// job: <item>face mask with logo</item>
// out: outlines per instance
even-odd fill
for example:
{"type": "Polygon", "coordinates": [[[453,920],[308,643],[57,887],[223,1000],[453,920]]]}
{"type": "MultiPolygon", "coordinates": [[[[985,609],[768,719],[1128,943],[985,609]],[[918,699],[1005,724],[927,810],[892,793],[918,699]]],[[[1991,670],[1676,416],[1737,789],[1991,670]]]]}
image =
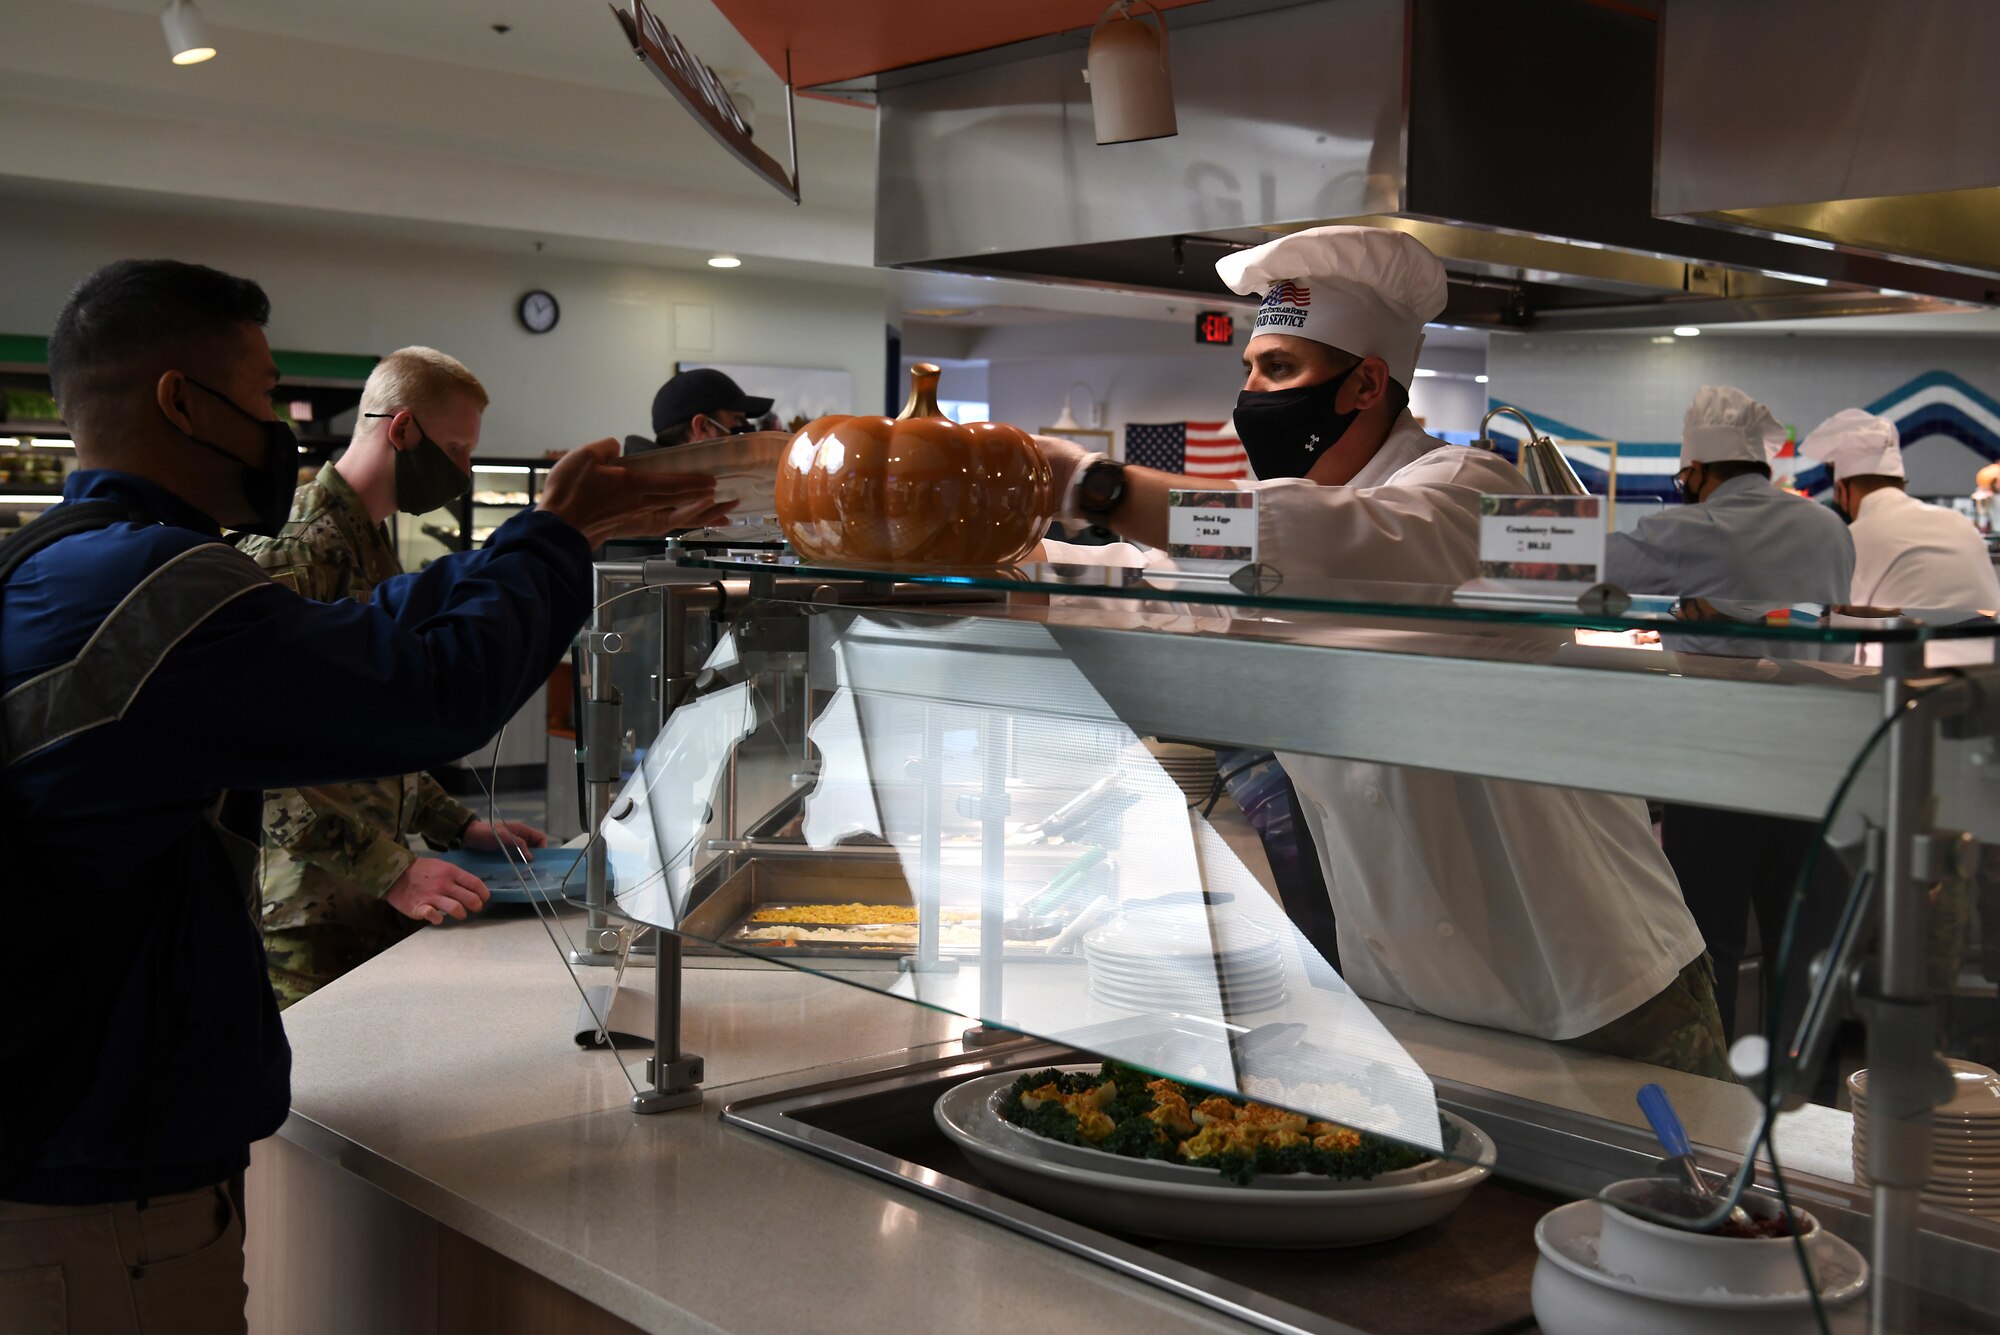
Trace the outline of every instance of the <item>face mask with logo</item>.
{"type": "MultiPolygon", "coordinates": [[[[471,479],[427,433],[412,415],[411,419],[419,433],[419,442],[410,449],[395,451],[395,478],[397,506],[401,512],[416,515],[428,514],[445,506],[469,489],[471,479]]],[[[369,413],[368,418],[392,418],[394,413],[369,413]]]]}
{"type": "Polygon", "coordinates": [[[187,376],[186,383],[195,385],[256,425],[266,440],[266,457],[262,467],[251,465],[227,449],[183,431],[191,441],[230,460],[242,470],[242,487],[255,516],[254,523],[238,526],[241,531],[261,536],[277,536],[288,518],[297,484],[299,450],[296,436],[285,422],[259,418],[219,391],[187,376]]]}
{"type": "Polygon", "coordinates": [[[1331,379],[1307,387],[1268,391],[1241,391],[1232,417],[1252,471],[1259,480],[1302,477],[1344,435],[1360,411],[1338,412],[1335,407],[1338,392],[1359,364],[1331,379]]]}

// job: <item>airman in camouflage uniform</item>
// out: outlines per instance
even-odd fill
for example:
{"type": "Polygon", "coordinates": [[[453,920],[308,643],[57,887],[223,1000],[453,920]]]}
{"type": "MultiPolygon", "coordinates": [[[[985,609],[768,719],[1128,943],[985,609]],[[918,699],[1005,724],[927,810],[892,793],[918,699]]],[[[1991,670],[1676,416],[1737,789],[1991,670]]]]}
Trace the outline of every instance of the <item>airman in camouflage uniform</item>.
{"type": "MultiPolygon", "coordinates": [[[[409,835],[420,835],[432,849],[453,848],[476,816],[425,773],[353,783],[267,793],[261,854],[262,912],[270,979],[284,1007],[391,946],[423,924],[392,909],[385,897],[417,856],[409,847],[409,835]]],[[[297,492],[288,524],[275,538],[245,538],[242,546],[277,581],[316,601],[367,600],[377,583],[402,571],[385,525],[372,521],[351,486],[330,463],[297,492]]]]}

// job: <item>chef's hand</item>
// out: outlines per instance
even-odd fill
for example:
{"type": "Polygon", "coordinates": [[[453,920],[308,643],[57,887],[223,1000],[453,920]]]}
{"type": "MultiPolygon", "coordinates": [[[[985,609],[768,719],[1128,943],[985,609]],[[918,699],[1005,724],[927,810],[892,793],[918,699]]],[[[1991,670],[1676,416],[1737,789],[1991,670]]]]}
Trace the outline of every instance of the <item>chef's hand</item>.
{"type": "Polygon", "coordinates": [[[1061,513],[1068,514],[1071,487],[1076,475],[1087,461],[1102,455],[1084,449],[1073,442],[1061,438],[1042,435],[1032,436],[1033,442],[1050,466],[1053,476],[1054,491],[1061,513]]]}
{"type": "Polygon", "coordinates": [[[470,872],[442,859],[419,857],[411,863],[393,885],[386,897],[388,903],[405,917],[437,925],[443,923],[445,913],[461,920],[485,907],[490,893],[484,883],[470,872]]]}
{"type": "Polygon", "coordinates": [[[463,847],[477,851],[495,851],[504,847],[518,854],[523,861],[532,860],[531,848],[545,847],[548,841],[546,833],[524,822],[501,819],[496,825],[475,818],[466,828],[461,839],[463,847]]]}
{"type": "Polygon", "coordinates": [[[571,451],[551,467],[538,509],[554,514],[582,532],[593,547],[620,536],[657,536],[673,529],[708,526],[720,522],[736,505],[715,503],[715,479],[707,475],[670,473],[626,468],[619,463],[618,442],[607,437],[571,451]]]}

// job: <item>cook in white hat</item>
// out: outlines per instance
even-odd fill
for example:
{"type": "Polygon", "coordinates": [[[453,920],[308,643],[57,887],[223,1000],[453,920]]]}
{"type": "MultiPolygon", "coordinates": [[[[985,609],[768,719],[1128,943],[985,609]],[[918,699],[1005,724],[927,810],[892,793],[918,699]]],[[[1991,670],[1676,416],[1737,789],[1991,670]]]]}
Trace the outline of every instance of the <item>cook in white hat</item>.
{"type": "MultiPolygon", "coordinates": [[[[1716,1076],[1725,1071],[1721,1024],[1702,960],[1702,941],[1652,831],[1644,803],[1621,797],[1281,752],[1322,861],[1347,981],[1363,998],[1716,1076]]],[[[1246,377],[1233,418],[1257,480],[1236,485],[1257,492],[1258,559],[1289,576],[1454,586],[1476,576],[1480,493],[1526,493],[1523,476],[1500,455],[1427,437],[1405,409],[1425,323],[1445,308],[1445,274],[1437,259],[1415,239],[1392,230],[1342,226],[1311,229],[1225,258],[1217,269],[1232,290],[1263,299],[1244,356],[1246,377]]],[[[1090,457],[1069,442],[1038,439],[1068,487],[1070,513],[1157,548],[1166,545],[1169,488],[1215,490],[1218,483],[1090,457]]],[[[1046,543],[1050,560],[1103,561],[1109,550],[1046,543]]]]}
{"type": "MultiPolygon", "coordinates": [[[[1235,485],[1258,492],[1259,557],[1300,575],[1456,585],[1476,573],[1477,493],[1526,491],[1520,474],[1494,453],[1453,446],[1427,436],[1405,410],[1426,323],[1446,307],[1446,277],[1439,260],[1415,238],[1394,230],[1354,226],[1315,227],[1223,258],[1216,271],[1233,291],[1262,298],[1244,357],[1246,377],[1232,419],[1256,480],[1235,485]],[[1435,484],[1463,489],[1447,503],[1435,484]]],[[[1166,546],[1169,488],[1215,489],[1217,482],[1114,462],[1064,441],[1044,441],[1067,499],[1066,514],[1156,548],[1166,546]]]]}
{"type": "Polygon", "coordinates": [[[1832,470],[1837,507],[1849,519],[1855,559],[1849,603],[1878,608],[2000,609],[2000,586],[1981,535],[1965,515],[1909,497],[1898,431],[1892,422],[1856,408],[1841,410],[1812,431],[1800,445],[1800,454],[1823,462],[1832,470]]]}
{"type": "Polygon", "coordinates": [[[1677,486],[1685,504],[1642,519],[1632,531],[1607,537],[1605,578],[1629,592],[1781,604],[1846,602],[1854,560],[1853,547],[1839,518],[1827,509],[1773,485],[1771,464],[1787,435],[1768,407],[1733,386],[1702,386],[1685,414],[1677,486]]]}

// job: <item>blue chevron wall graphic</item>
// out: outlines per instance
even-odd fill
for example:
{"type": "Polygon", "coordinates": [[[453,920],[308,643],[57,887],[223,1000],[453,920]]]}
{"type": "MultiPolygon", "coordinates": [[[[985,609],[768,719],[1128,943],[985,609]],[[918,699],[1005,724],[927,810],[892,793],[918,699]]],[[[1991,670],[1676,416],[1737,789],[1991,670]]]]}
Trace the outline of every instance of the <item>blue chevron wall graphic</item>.
{"type": "MultiPolygon", "coordinates": [[[[1865,405],[1866,410],[1895,422],[1905,449],[1939,435],[1955,440],[1987,461],[2000,460],[2000,402],[1954,374],[1939,370],[1920,375],[1865,405]]],[[[1618,499],[1676,500],[1672,480],[1679,467],[1679,442],[1618,442],[1617,459],[1618,499]]],[[[1607,480],[1610,456],[1605,450],[1584,446],[1564,449],[1585,485],[1601,494],[1607,480]]],[[[1538,429],[1558,442],[1604,440],[1605,435],[1521,408],[1538,429]]],[[[1830,488],[1830,476],[1823,466],[1812,464],[1793,471],[1794,484],[1817,496],[1830,488]]],[[[1523,433],[1519,424],[1500,417],[1493,424],[1503,452],[1510,456],[1523,433]]],[[[1798,425],[1801,435],[1817,423],[1798,425]]]]}

